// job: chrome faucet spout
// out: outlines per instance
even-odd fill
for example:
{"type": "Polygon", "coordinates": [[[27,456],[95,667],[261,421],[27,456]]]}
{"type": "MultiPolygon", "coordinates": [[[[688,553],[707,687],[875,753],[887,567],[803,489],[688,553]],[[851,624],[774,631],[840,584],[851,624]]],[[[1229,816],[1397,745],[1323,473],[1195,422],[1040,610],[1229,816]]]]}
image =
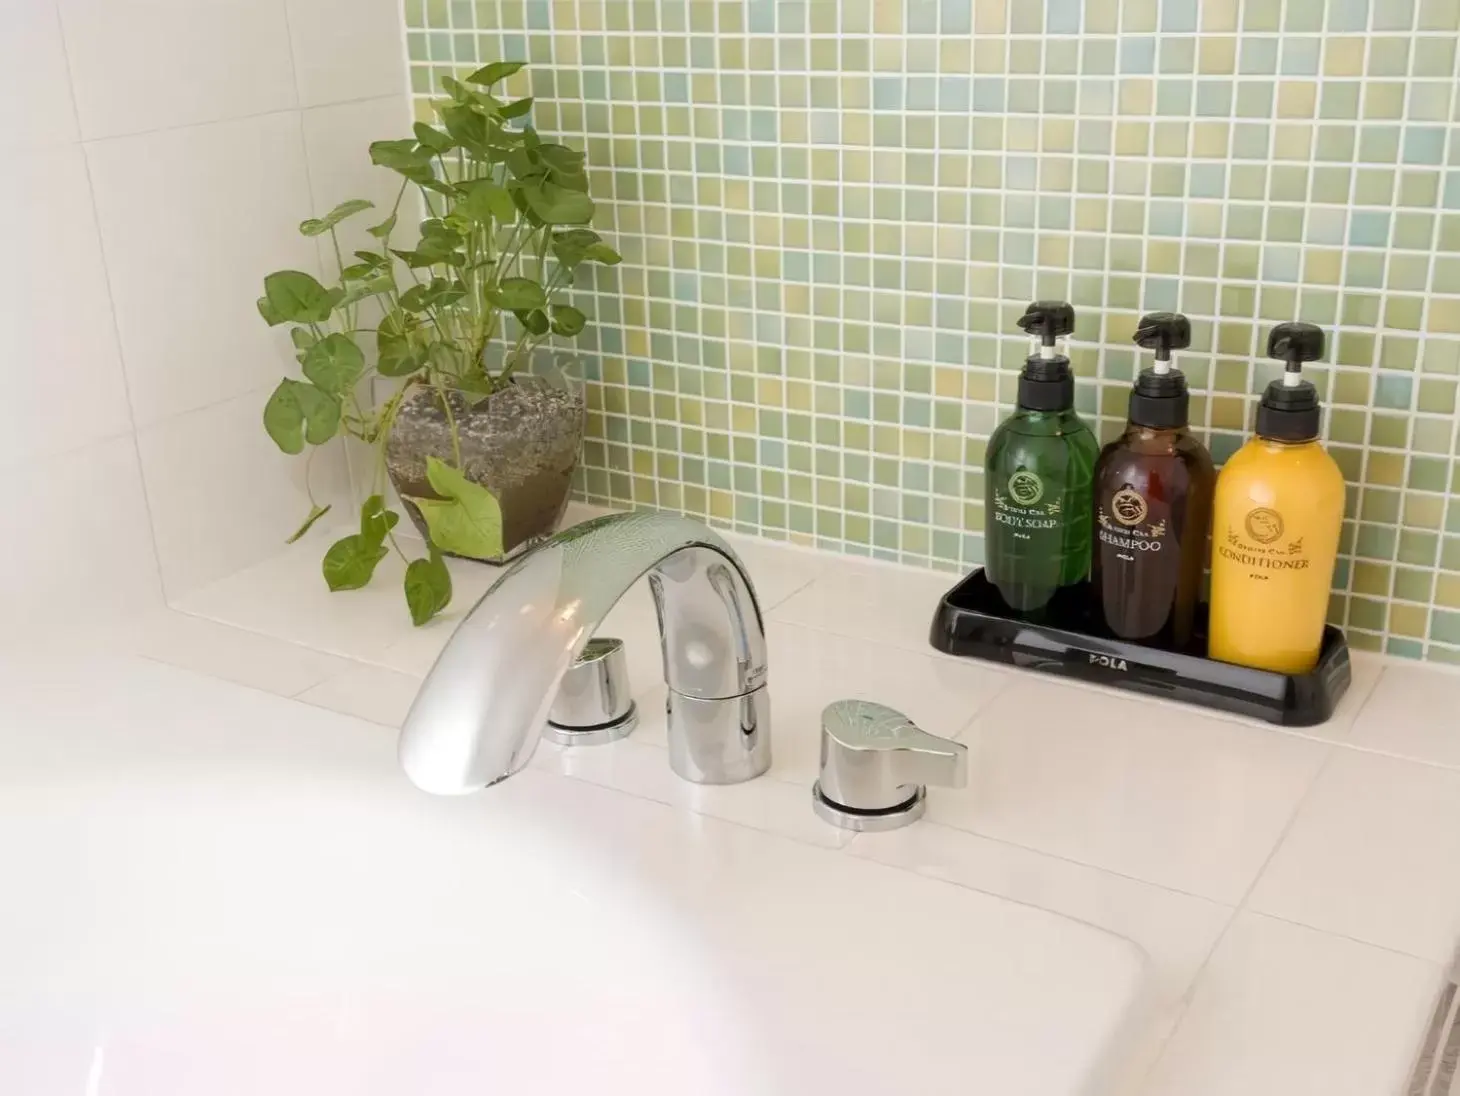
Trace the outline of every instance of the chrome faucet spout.
{"type": "Polygon", "coordinates": [[[770,766],[769,696],[766,690],[767,654],[763,623],[751,581],[735,553],[716,533],[693,519],[656,512],[605,517],[565,530],[513,564],[471,610],[446,645],[426,679],[401,730],[398,757],[414,784],[436,794],[460,794],[495,784],[521,769],[531,757],[561,679],[612,607],[639,578],[648,575],[657,609],[666,682],[670,765],[678,775],[700,784],[736,783],[763,774],[770,766]]]}

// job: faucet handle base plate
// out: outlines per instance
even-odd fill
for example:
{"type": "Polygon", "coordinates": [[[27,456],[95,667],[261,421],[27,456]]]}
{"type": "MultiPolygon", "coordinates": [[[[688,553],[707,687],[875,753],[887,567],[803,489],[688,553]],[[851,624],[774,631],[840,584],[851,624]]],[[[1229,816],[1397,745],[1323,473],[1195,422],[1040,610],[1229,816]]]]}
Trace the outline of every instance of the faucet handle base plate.
{"type": "Polygon", "coordinates": [[[856,832],[885,832],[906,826],[922,818],[926,811],[927,795],[925,786],[918,786],[913,796],[904,802],[893,807],[864,810],[844,806],[827,799],[818,780],[812,790],[813,809],[819,818],[834,826],[856,832]]]}
{"type": "Polygon", "coordinates": [[[605,744],[625,738],[634,730],[638,722],[637,706],[631,702],[627,713],[618,719],[602,725],[590,727],[566,727],[549,721],[543,726],[542,735],[544,740],[566,747],[575,747],[605,744]]]}

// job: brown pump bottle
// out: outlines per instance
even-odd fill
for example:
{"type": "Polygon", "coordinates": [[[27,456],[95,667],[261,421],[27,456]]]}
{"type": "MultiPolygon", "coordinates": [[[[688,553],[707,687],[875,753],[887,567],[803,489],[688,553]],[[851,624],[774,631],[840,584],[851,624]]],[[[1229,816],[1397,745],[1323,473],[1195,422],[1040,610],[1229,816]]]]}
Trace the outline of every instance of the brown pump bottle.
{"type": "Polygon", "coordinates": [[[1096,521],[1092,576],[1097,608],[1110,630],[1121,638],[1182,649],[1190,645],[1205,561],[1216,475],[1209,452],[1188,429],[1189,395],[1185,376],[1171,365],[1171,352],[1190,346],[1191,328],[1186,316],[1158,311],[1142,318],[1133,339],[1139,346],[1156,351],[1154,366],[1141,372],[1130,397],[1128,426],[1121,436],[1103,448],[1094,473],[1096,521]]]}

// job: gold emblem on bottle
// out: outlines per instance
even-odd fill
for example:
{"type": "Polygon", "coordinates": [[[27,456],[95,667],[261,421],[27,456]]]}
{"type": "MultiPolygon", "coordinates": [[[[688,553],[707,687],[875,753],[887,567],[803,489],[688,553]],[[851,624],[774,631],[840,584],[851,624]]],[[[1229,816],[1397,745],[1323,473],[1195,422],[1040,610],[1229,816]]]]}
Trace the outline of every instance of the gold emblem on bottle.
{"type": "Polygon", "coordinates": [[[1262,544],[1271,544],[1283,535],[1284,525],[1281,515],[1274,510],[1264,507],[1258,507],[1248,512],[1244,520],[1245,529],[1252,538],[1262,544]]]}
{"type": "Polygon", "coordinates": [[[1031,506],[1039,502],[1043,495],[1043,484],[1039,476],[1032,472],[1022,469],[1012,474],[1008,482],[1009,493],[1017,503],[1023,506],[1031,506]]]}
{"type": "Polygon", "coordinates": [[[1111,499],[1111,509],[1117,521],[1127,527],[1133,527],[1144,521],[1148,514],[1148,505],[1142,495],[1134,489],[1127,487],[1115,493],[1111,499]]]}

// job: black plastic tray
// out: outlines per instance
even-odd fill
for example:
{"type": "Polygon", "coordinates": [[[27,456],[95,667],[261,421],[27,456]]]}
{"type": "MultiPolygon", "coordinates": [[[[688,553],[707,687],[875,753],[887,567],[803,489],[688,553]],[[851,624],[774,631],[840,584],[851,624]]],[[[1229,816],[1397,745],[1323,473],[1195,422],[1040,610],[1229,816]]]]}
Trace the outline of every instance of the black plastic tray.
{"type": "MultiPolygon", "coordinates": [[[[1297,727],[1313,726],[1328,721],[1351,681],[1350,655],[1342,632],[1333,626],[1326,627],[1317,667],[1307,674],[1290,675],[1239,666],[1188,653],[1147,646],[1106,635],[1091,618],[1089,591],[1080,587],[1064,591],[1034,620],[1009,608],[979,568],[941,598],[932,624],[929,642],[940,651],[1091,682],[1297,727]]],[[[1200,619],[1193,648],[1205,650],[1205,620],[1200,619]]]]}

